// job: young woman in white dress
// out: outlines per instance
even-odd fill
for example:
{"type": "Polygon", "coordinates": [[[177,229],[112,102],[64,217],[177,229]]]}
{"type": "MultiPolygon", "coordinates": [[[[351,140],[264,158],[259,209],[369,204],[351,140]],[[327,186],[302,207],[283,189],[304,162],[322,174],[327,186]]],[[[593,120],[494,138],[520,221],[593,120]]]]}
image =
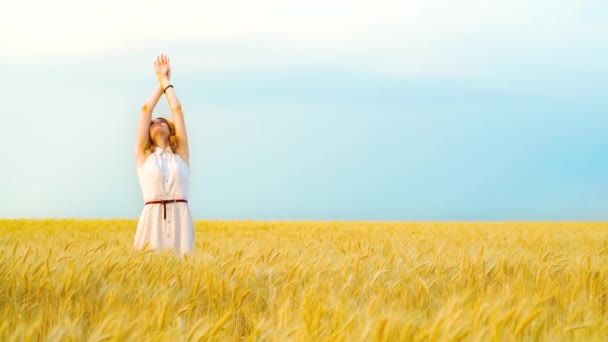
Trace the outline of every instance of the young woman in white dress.
{"type": "Polygon", "coordinates": [[[154,60],[154,70],[158,79],[159,85],[146,100],[142,108],[137,136],[135,154],[139,181],[145,204],[138,222],[134,243],[136,249],[150,248],[160,251],[171,248],[179,255],[194,253],[194,226],[188,202],[190,180],[189,151],[185,123],[181,107],[174,88],[170,83],[171,69],[168,57],[162,54],[154,60]],[[152,119],[152,111],[164,93],[171,111],[172,122],[164,118],[152,119]]]}

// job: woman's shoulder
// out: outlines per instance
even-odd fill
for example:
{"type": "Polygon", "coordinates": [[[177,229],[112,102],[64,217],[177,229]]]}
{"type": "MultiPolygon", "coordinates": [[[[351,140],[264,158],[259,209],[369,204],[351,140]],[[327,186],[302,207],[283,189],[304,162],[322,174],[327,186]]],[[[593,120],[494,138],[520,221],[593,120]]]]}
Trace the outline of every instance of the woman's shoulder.
{"type": "Polygon", "coordinates": [[[182,156],[183,151],[178,150],[174,151],[172,150],[173,155],[174,155],[176,160],[179,160],[179,163],[182,164],[188,168],[189,168],[189,159],[187,163],[186,159],[182,156]]]}
{"type": "Polygon", "coordinates": [[[142,168],[144,168],[143,167],[153,154],[151,151],[145,151],[141,153],[143,154],[137,156],[136,158],[136,162],[137,168],[138,170],[142,168]]]}
{"type": "Polygon", "coordinates": [[[175,153],[174,152],[174,157],[178,164],[184,167],[189,170],[190,166],[189,165],[179,154],[175,153]]]}

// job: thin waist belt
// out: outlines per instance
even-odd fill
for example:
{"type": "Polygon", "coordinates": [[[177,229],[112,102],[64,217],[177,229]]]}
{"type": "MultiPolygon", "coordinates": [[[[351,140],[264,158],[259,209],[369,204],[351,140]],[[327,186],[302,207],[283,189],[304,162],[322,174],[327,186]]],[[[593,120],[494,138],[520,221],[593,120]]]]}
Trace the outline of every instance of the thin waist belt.
{"type": "Polygon", "coordinates": [[[183,199],[173,199],[171,200],[163,200],[151,201],[145,202],[145,205],[154,204],[162,204],[163,206],[163,219],[166,219],[166,204],[181,202],[187,203],[187,200],[183,199]]]}

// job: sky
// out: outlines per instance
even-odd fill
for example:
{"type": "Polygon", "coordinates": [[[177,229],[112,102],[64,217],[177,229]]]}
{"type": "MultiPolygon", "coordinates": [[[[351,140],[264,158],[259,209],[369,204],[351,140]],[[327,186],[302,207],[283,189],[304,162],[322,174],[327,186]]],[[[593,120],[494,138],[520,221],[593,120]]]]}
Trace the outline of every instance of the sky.
{"type": "MultiPolygon", "coordinates": [[[[108,0],[101,2],[28,0],[3,4],[0,13],[0,93],[3,128],[0,176],[0,218],[138,218],[144,206],[133,153],[140,107],[157,84],[151,63],[158,54],[167,54],[172,62],[172,83],[183,108],[189,137],[191,169],[190,205],[194,219],[435,221],[608,221],[608,96],[608,3],[604,1],[481,1],[477,0],[379,1],[129,1],[108,0]]],[[[164,96],[155,109],[154,116],[170,116],[164,96]]]]}

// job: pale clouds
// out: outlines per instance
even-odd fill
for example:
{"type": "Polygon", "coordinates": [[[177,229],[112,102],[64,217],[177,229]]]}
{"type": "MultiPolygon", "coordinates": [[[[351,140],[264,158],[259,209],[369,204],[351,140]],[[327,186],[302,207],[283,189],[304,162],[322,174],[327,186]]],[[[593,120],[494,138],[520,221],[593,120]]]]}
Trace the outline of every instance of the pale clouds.
{"type": "MultiPolygon", "coordinates": [[[[547,67],[546,59],[551,58],[551,69],[569,70],[579,68],[587,56],[606,57],[607,51],[599,46],[608,36],[607,18],[597,14],[598,2],[510,1],[449,1],[445,0],[419,1],[313,1],[303,2],[270,0],[254,1],[118,1],[90,2],[67,0],[50,2],[40,1],[9,2],[0,15],[0,38],[6,50],[3,58],[13,61],[52,58],[112,55],[118,51],[147,49],[151,46],[218,46],[179,56],[181,65],[194,69],[241,69],[308,64],[319,64],[349,67],[385,75],[423,75],[427,77],[490,77],[501,71],[521,68],[542,69],[547,67]]],[[[604,68],[592,60],[591,67],[604,68]]]]}

